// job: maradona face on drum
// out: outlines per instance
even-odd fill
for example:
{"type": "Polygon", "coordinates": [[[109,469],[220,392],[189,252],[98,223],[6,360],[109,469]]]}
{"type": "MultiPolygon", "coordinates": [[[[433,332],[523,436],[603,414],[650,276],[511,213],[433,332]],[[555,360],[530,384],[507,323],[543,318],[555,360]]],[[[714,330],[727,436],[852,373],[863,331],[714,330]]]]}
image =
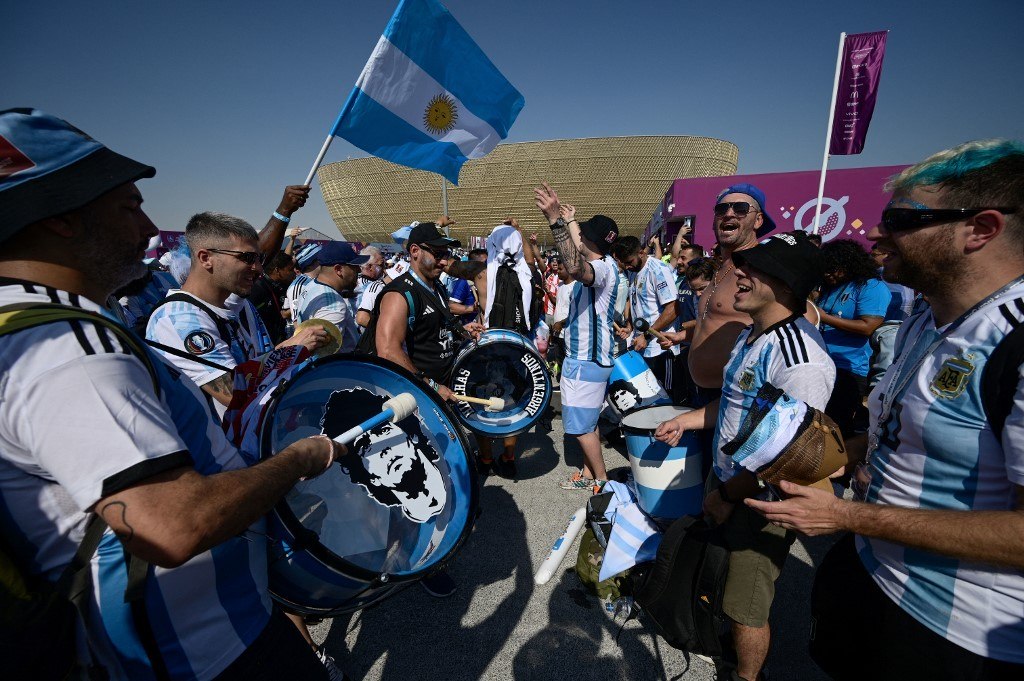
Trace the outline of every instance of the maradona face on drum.
{"type": "MultiPolygon", "coordinates": [[[[351,480],[365,489],[369,497],[384,506],[399,506],[406,518],[418,523],[426,522],[444,509],[447,497],[443,477],[435,462],[439,460],[439,454],[431,445],[417,417],[411,416],[396,424],[386,423],[357,438],[347,454],[338,461],[351,480]]],[[[333,392],[328,400],[321,423],[324,434],[334,438],[352,426],[381,411],[383,403],[387,398],[360,388],[333,392]]]]}

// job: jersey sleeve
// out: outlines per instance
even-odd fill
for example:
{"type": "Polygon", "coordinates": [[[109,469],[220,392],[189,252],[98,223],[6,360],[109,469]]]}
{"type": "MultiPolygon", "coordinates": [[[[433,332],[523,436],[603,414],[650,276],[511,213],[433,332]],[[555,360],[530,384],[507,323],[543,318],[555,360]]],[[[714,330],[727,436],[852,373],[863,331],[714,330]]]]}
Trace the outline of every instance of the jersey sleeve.
{"type": "Polygon", "coordinates": [[[678,296],[678,290],[673,276],[671,276],[671,270],[665,266],[656,266],[655,271],[655,290],[657,301],[659,308],[663,308],[667,304],[675,302],[678,296]]]}
{"type": "MultiPolygon", "coordinates": [[[[194,306],[186,303],[169,303],[157,309],[148,322],[146,334],[147,339],[175,348],[222,366],[232,371],[237,363],[227,342],[221,336],[215,322],[205,313],[194,306]]],[[[160,351],[168,360],[201,387],[228,372],[182,357],[160,351]]]]}
{"type": "Polygon", "coordinates": [[[382,282],[377,281],[372,283],[362,292],[358,305],[358,310],[368,312],[372,312],[377,298],[383,287],[382,282]]]}
{"type": "Polygon", "coordinates": [[[594,280],[590,287],[600,289],[617,284],[617,267],[606,260],[602,258],[603,259],[590,261],[589,262],[594,271],[594,280]]]}
{"type": "Polygon", "coordinates": [[[892,295],[885,283],[879,279],[870,279],[858,291],[854,315],[854,319],[868,316],[885,317],[892,295]]]}
{"type": "MultiPolygon", "coordinates": [[[[156,474],[191,464],[191,458],[166,407],[157,396],[149,373],[136,356],[119,353],[99,353],[66,362],[40,375],[31,385],[5,386],[3,392],[17,391],[17,399],[4,399],[3,429],[13,433],[15,442],[23,443],[40,467],[69,492],[80,511],[88,510],[99,500],[156,474]]],[[[33,472],[26,462],[15,462],[33,472]]]]}

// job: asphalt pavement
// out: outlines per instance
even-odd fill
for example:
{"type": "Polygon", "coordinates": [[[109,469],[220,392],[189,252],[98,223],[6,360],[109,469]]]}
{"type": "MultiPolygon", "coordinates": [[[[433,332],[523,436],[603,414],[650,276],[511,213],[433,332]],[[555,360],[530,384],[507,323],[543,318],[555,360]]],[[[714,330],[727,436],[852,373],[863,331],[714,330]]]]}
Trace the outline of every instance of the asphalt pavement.
{"type": "MultiPolygon", "coordinates": [[[[579,538],[547,585],[535,585],[532,577],[574,511],[585,504],[590,492],[561,490],[558,485],[583,459],[574,438],[565,438],[560,418],[555,417],[550,431],[538,427],[520,436],[517,480],[488,476],[482,485],[480,517],[472,534],[448,569],[459,589],[448,599],[436,599],[414,584],[376,606],[314,625],[311,632],[352,679],[383,681],[513,679],[520,681],[572,680],[657,680],[709,681],[716,678],[714,667],[698,657],[689,658],[656,637],[642,617],[625,623],[606,614],[597,597],[584,591],[574,571],[579,538]]],[[[814,569],[833,541],[829,538],[797,538],[779,581],[771,619],[773,642],[768,664],[772,681],[827,679],[807,656],[810,588],[814,569]]],[[[602,447],[609,471],[629,467],[623,448],[602,447]]]]}

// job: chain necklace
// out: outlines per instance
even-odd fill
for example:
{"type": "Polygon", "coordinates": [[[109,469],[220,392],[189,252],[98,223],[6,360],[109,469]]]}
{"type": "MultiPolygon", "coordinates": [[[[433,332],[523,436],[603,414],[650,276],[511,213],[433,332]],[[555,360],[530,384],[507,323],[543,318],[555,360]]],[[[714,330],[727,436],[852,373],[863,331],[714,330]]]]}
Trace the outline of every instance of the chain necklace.
{"type": "Polygon", "coordinates": [[[702,325],[706,318],[711,305],[711,299],[716,291],[719,284],[726,279],[734,268],[734,263],[730,262],[729,267],[719,279],[717,276],[714,277],[710,286],[710,291],[705,291],[708,295],[708,299],[701,316],[701,321],[702,325]]]}

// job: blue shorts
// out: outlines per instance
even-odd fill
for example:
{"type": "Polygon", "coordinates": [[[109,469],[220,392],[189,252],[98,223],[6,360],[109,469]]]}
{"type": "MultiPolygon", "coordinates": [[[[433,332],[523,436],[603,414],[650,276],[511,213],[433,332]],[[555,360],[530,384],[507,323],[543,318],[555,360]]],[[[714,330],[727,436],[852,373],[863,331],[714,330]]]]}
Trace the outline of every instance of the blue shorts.
{"type": "Polygon", "coordinates": [[[560,383],[563,425],[567,435],[582,435],[596,431],[599,415],[603,407],[612,367],[604,367],[594,362],[567,358],[563,363],[560,383]]]}

